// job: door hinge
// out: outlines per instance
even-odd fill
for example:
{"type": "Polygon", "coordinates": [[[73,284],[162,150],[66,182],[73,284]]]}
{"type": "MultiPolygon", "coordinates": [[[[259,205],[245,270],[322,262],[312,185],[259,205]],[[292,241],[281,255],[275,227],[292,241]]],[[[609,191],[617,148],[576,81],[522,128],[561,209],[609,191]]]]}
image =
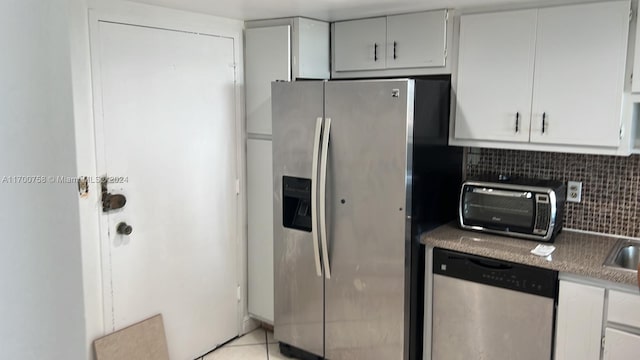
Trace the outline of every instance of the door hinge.
{"type": "Polygon", "coordinates": [[[634,13],[633,14],[633,10],[630,10],[629,15],[629,22],[632,22],[634,13]]]}
{"type": "Polygon", "coordinates": [[[601,348],[604,349],[605,347],[605,337],[604,335],[601,339],[601,348]]]}
{"type": "Polygon", "coordinates": [[[241,301],[241,288],[238,284],[237,289],[237,302],[240,303],[241,301]]]}
{"type": "Polygon", "coordinates": [[[234,81],[234,85],[238,84],[237,83],[238,73],[238,67],[237,63],[232,63],[231,66],[233,69],[234,81]]]}
{"type": "Polygon", "coordinates": [[[623,139],[624,135],[624,125],[621,125],[620,127],[619,134],[619,138],[622,139],[623,139]]]}
{"type": "Polygon", "coordinates": [[[240,180],[238,179],[236,179],[235,184],[236,195],[239,195],[240,193],[240,180]]]}
{"type": "Polygon", "coordinates": [[[78,180],[78,191],[81,198],[86,198],[88,197],[89,189],[89,181],[87,177],[85,176],[79,176],[77,182],[78,180]]]}

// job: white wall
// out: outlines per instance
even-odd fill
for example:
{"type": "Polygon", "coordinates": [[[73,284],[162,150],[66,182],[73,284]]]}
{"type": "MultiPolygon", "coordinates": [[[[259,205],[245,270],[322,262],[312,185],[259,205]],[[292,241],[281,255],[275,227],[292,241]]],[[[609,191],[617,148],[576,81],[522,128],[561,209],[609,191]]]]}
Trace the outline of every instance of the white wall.
{"type": "Polygon", "coordinates": [[[0,139],[0,281],[0,359],[81,359],[85,357],[85,334],[78,204],[76,184],[11,184],[1,181],[11,176],[76,176],[76,162],[70,66],[67,5],[65,0],[3,0],[0,4],[0,139]]]}

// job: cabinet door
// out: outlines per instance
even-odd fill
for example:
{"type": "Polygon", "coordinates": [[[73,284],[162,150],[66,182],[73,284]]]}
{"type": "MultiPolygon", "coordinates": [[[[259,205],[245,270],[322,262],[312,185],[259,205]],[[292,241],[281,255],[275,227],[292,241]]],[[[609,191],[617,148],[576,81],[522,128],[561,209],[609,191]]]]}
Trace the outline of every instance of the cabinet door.
{"type": "Polygon", "coordinates": [[[604,307],[604,288],[591,286],[560,280],[556,327],[556,339],[555,360],[570,360],[574,359],[589,360],[599,360],[600,356],[602,326],[604,307]]]}
{"type": "Polygon", "coordinates": [[[531,132],[531,142],[555,144],[619,147],[623,87],[626,58],[630,5],[628,1],[609,2],[539,9],[531,132]]]}
{"type": "Polygon", "coordinates": [[[604,360],[622,360],[637,359],[640,354],[640,336],[633,334],[621,331],[615,329],[607,328],[605,332],[605,339],[604,360]]]}
{"type": "Polygon", "coordinates": [[[433,67],[445,67],[446,33],[447,10],[426,12],[391,16],[387,16],[387,51],[386,68],[433,67]]]}
{"type": "Polygon", "coordinates": [[[633,327],[640,328],[640,296],[636,293],[627,293],[614,290],[610,290],[609,295],[607,321],[633,327]]]}
{"type": "Polygon", "coordinates": [[[527,10],[486,14],[479,14],[460,16],[460,36],[457,87],[457,103],[455,119],[455,137],[459,139],[488,140],[519,142],[527,142],[529,138],[529,131],[535,44],[535,34],[537,10],[527,10]]]}
{"type": "Polygon", "coordinates": [[[336,71],[368,70],[385,68],[386,17],[347,21],[338,22],[334,23],[334,44],[335,48],[334,53],[334,64],[336,71]]]}
{"type": "Polygon", "coordinates": [[[250,28],[245,31],[245,72],[247,133],[271,135],[271,82],[277,80],[291,80],[290,25],[259,28],[250,28]]]}
{"type": "Polygon", "coordinates": [[[329,23],[300,17],[294,18],[293,44],[293,78],[314,79],[330,79],[330,36],[329,23]]]}
{"type": "Polygon", "coordinates": [[[272,144],[270,140],[248,139],[247,144],[247,197],[248,207],[247,211],[248,221],[248,307],[249,313],[261,320],[273,323],[274,315],[273,221],[273,195],[272,144]]]}

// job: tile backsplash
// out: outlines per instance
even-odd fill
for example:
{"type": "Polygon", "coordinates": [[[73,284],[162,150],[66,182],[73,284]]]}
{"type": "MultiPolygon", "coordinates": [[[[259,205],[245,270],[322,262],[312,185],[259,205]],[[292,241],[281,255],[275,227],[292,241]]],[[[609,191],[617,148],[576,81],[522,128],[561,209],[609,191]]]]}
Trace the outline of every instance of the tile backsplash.
{"type": "Polygon", "coordinates": [[[467,149],[466,172],[468,177],[486,174],[502,174],[512,176],[560,180],[564,182],[571,181],[583,182],[582,199],[581,203],[565,203],[564,226],[570,228],[640,238],[640,155],[632,155],[628,157],[576,154],[471,148],[467,149]]]}

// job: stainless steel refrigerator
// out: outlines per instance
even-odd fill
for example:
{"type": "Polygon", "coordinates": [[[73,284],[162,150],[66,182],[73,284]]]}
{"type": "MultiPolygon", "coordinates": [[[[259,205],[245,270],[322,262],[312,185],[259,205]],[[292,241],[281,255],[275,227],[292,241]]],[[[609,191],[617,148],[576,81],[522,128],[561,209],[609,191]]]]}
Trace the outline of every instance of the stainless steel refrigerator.
{"type": "Polygon", "coordinates": [[[275,310],[274,333],[284,354],[304,359],[369,360],[422,359],[424,252],[419,243],[419,233],[454,219],[462,169],[462,149],[447,146],[450,99],[450,78],[441,77],[428,79],[272,82],[273,157],[274,165],[274,232],[275,310]]]}

